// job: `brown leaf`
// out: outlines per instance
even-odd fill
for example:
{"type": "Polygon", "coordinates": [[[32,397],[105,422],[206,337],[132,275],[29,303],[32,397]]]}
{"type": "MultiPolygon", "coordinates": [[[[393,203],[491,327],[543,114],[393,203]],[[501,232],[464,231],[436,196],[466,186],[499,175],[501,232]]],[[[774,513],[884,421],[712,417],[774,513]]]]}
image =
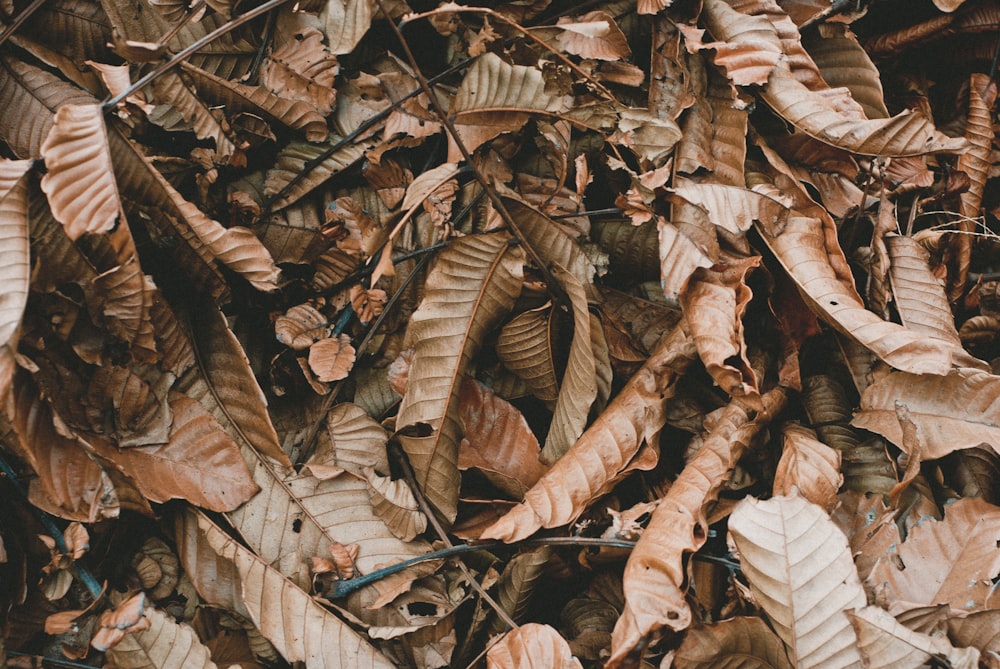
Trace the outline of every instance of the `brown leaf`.
{"type": "Polygon", "coordinates": [[[890,549],[875,566],[867,579],[867,584],[879,595],[920,605],[947,603],[953,608],[969,612],[984,610],[990,606],[989,600],[992,594],[991,580],[1000,572],[1000,551],[995,538],[1000,522],[1000,509],[978,498],[959,499],[946,507],[944,521],[927,520],[911,528],[905,542],[890,549]]]}
{"type": "Polygon", "coordinates": [[[773,488],[773,495],[791,495],[796,488],[804,498],[830,512],[837,503],[837,494],[843,482],[843,476],[840,472],[841,456],[839,452],[817,440],[815,433],[811,430],[794,424],[789,424],[784,427],[782,455],[777,467],[773,488]]]}
{"type": "Polygon", "coordinates": [[[555,369],[552,328],[555,326],[551,303],[522,312],[509,321],[500,331],[496,346],[497,354],[504,366],[525,383],[532,394],[542,401],[553,402],[558,398],[558,380],[555,369]]]}
{"type": "MultiPolygon", "coordinates": [[[[0,296],[0,349],[12,351],[16,349],[17,333],[27,301],[30,277],[28,206],[25,174],[30,168],[30,161],[19,161],[5,160],[0,162],[0,265],[3,269],[0,278],[4,289],[0,296]]],[[[12,379],[0,373],[0,397],[4,396],[12,379]]]]}
{"type": "Polygon", "coordinates": [[[526,538],[542,527],[549,528],[566,524],[575,520],[592,501],[609,490],[613,484],[629,467],[643,443],[661,428],[665,420],[664,400],[673,394],[676,381],[697,354],[693,341],[680,325],[662,339],[656,350],[616,397],[560,461],[555,465],[526,493],[524,502],[510,510],[505,516],[485,530],[481,537],[499,539],[509,543],[526,538]]]}
{"type": "Polygon", "coordinates": [[[416,344],[406,393],[401,403],[396,422],[398,428],[427,422],[435,429],[432,436],[422,438],[401,436],[400,440],[412,463],[417,479],[429,501],[448,523],[455,521],[459,474],[457,463],[460,434],[457,402],[462,377],[472,357],[478,352],[487,333],[507,315],[521,289],[523,254],[520,248],[510,246],[504,234],[487,234],[459,238],[442,251],[427,281],[424,299],[410,321],[409,336],[416,344]]]}
{"type": "Polygon", "coordinates": [[[786,391],[779,387],[762,396],[763,410],[751,420],[751,410],[736,400],[720,411],[702,445],[658,504],[647,527],[629,558],[624,575],[625,607],[612,635],[612,666],[616,666],[647,634],[664,626],[680,631],[692,625],[692,613],[685,600],[683,588],[686,582],[685,556],[700,549],[707,537],[707,507],[716,500],[720,490],[753,437],[782,409],[787,399],[786,391]]]}
{"type": "Polygon", "coordinates": [[[40,148],[48,170],[41,180],[42,189],[46,192],[53,214],[64,226],[71,239],[75,240],[85,233],[101,233],[111,231],[123,212],[114,175],[101,105],[89,105],[65,105],[56,112],[52,127],[40,148]]]}
{"type": "Polygon", "coordinates": [[[972,648],[956,648],[945,638],[918,633],[901,624],[886,611],[876,606],[867,606],[848,613],[858,637],[858,647],[864,660],[864,666],[874,669],[903,669],[921,665],[933,658],[937,661],[942,659],[955,669],[977,669],[979,665],[979,651],[972,648]]]}
{"type": "Polygon", "coordinates": [[[610,61],[625,59],[632,55],[626,38],[612,15],[602,11],[593,11],[574,18],[561,17],[555,26],[561,30],[557,37],[558,44],[566,52],[586,58],[591,58],[610,61]]]}
{"type": "Polygon", "coordinates": [[[463,435],[457,463],[460,469],[477,468],[497,487],[516,499],[522,499],[526,490],[533,486],[547,469],[539,460],[540,446],[522,414],[514,407],[471,378],[466,378],[461,385],[459,400],[459,418],[463,435]]]}
{"type": "Polygon", "coordinates": [[[583,666],[572,654],[566,641],[551,626],[535,623],[529,623],[505,634],[487,653],[486,659],[488,669],[579,669],[583,666]]]}
{"type": "Polygon", "coordinates": [[[738,617],[691,630],[685,636],[674,657],[674,665],[678,669],[710,669],[725,661],[727,667],[746,669],[756,667],[774,669],[791,669],[792,665],[789,660],[783,643],[767,626],[762,619],[755,617],[738,617]]]}
{"type": "Polygon", "coordinates": [[[334,337],[324,339],[312,345],[309,350],[309,366],[320,382],[331,382],[347,378],[355,362],[355,350],[350,341],[350,337],[344,334],[334,337]]]}

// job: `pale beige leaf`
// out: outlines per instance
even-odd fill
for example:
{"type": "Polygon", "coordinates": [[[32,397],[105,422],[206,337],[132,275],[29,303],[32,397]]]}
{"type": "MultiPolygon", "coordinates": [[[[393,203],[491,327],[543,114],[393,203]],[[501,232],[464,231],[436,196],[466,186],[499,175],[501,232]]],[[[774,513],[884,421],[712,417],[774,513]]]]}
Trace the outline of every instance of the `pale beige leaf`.
{"type": "Polygon", "coordinates": [[[407,186],[401,209],[407,212],[416,208],[436,191],[452,181],[459,173],[458,163],[445,163],[424,172],[419,175],[407,186]]]}
{"type": "Polygon", "coordinates": [[[746,282],[748,274],[761,263],[760,255],[747,258],[727,257],[724,262],[716,265],[710,270],[699,269],[693,274],[681,296],[680,302],[703,363],[717,385],[730,396],[745,397],[749,403],[759,402],[759,390],[756,375],[747,358],[744,329],[742,320],[753,294],[746,282]]]}
{"type": "Polygon", "coordinates": [[[853,98],[863,109],[868,119],[881,119],[890,117],[885,104],[879,71],[857,39],[844,24],[828,22],[820,30],[808,31],[803,37],[803,46],[812,58],[826,82],[833,88],[844,87],[850,90],[853,98]]]}
{"type": "MultiPolygon", "coordinates": [[[[519,130],[530,118],[532,113],[556,113],[568,109],[562,96],[548,92],[541,71],[536,68],[509,64],[490,51],[477,59],[467,72],[452,101],[450,112],[454,117],[456,129],[460,138],[470,152],[501,133],[519,130]]],[[[462,158],[456,147],[450,146],[449,161],[456,162],[462,158]]]]}
{"type": "Polygon", "coordinates": [[[216,669],[217,665],[213,662],[208,648],[201,642],[193,629],[185,623],[177,622],[165,613],[148,606],[143,615],[149,622],[148,629],[128,634],[116,645],[107,652],[117,668],[124,669],[216,669]]]}
{"type": "Polygon", "coordinates": [[[211,73],[187,62],[182,62],[181,67],[192,79],[199,92],[207,99],[215,104],[225,105],[230,114],[247,112],[263,116],[302,132],[308,141],[317,142],[325,141],[329,134],[324,117],[310,105],[301,101],[286,99],[276,95],[262,86],[252,86],[228,80],[211,73]]]}
{"type": "Polygon", "coordinates": [[[324,24],[330,52],[336,55],[346,54],[352,52],[357,44],[368,30],[376,7],[372,0],[332,0],[326,2],[319,18],[324,24]]]}
{"type": "Polygon", "coordinates": [[[986,77],[981,74],[973,74],[970,79],[969,88],[969,111],[965,133],[970,145],[969,150],[959,155],[958,168],[968,174],[970,178],[969,189],[960,195],[960,213],[963,217],[974,218],[979,216],[982,203],[983,192],[990,174],[991,146],[993,132],[991,119],[997,96],[996,86],[986,77]]]}
{"type": "Polygon", "coordinates": [[[820,667],[834,669],[862,666],[856,644],[856,636],[846,612],[866,604],[866,597],[857,574],[847,540],[822,509],[798,496],[760,501],[748,498],[739,504],[730,518],[729,528],[740,554],[741,564],[755,598],[788,648],[790,658],[801,668],[820,667]]]}
{"type": "Polygon", "coordinates": [[[660,217],[657,222],[659,233],[659,252],[661,271],[660,278],[665,297],[669,300],[677,300],[689,278],[699,268],[710,268],[714,263],[713,259],[689,237],[676,226],[660,217]]]}
{"type": "Polygon", "coordinates": [[[973,648],[956,648],[945,638],[915,632],[899,622],[885,610],[876,606],[867,606],[848,613],[858,638],[858,647],[864,660],[866,669],[907,669],[923,665],[930,660],[945,661],[954,669],[979,669],[979,651],[973,648]]]}
{"type": "MultiPolygon", "coordinates": [[[[326,145],[293,141],[280,151],[272,168],[268,170],[264,191],[266,195],[273,196],[285,189],[302,170],[304,165],[320,157],[331,146],[339,141],[340,137],[332,137],[326,145]]],[[[281,209],[289,206],[361,158],[364,151],[364,145],[359,142],[349,142],[330,155],[325,157],[308,175],[272,204],[273,209],[281,209]]]]}
{"type": "Polygon", "coordinates": [[[632,55],[625,35],[616,22],[613,16],[603,11],[593,11],[575,18],[561,17],[556,25],[562,32],[558,35],[557,40],[562,49],[569,53],[587,58],[611,61],[625,59],[632,55]]]}
{"type": "MultiPolygon", "coordinates": [[[[505,568],[497,584],[496,591],[496,598],[502,609],[516,622],[521,623],[529,611],[529,607],[535,594],[536,587],[544,583],[546,568],[552,555],[552,548],[545,547],[529,552],[523,552],[513,557],[505,568]]],[[[490,630],[502,632],[507,626],[498,617],[494,619],[490,630]]]]}
{"type": "Polygon", "coordinates": [[[738,187],[715,183],[699,183],[685,179],[680,185],[675,186],[672,190],[689,202],[702,207],[709,212],[710,219],[716,225],[734,234],[746,232],[756,220],[768,229],[781,230],[789,215],[789,209],[793,201],[777,192],[765,194],[738,187]]]}
{"type": "Polygon", "coordinates": [[[646,635],[665,626],[680,632],[692,624],[692,612],[685,599],[686,571],[684,563],[686,555],[700,550],[707,537],[707,512],[752,439],[783,407],[788,398],[785,390],[779,387],[762,396],[763,410],[758,414],[736,400],[719,411],[701,446],[657,505],[650,521],[629,558],[623,578],[625,607],[612,635],[612,664],[620,662],[637,646],[646,635]]]}
{"type": "Polygon", "coordinates": [[[242,582],[244,602],[252,620],[262,633],[289,662],[304,662],[307,669],[384,667],[391,669],[394,665],[344,622],[324,608],[305,591],[295,585],[278,571],[229,537],[206,517],[199,514],[198,523],[208,542],[217,553],[234,564],[242,582]]]}
{"type": "Polygon", "coordinates": [[[989,444],[996,450],[1000,450],[1000,377],[979,370],[957,369],[945,376],[919,376],[902,372],[892,372],[867,388],[862,395],[860,408],[851,424],[882,435],[892,443],[905,450],[902,427],[896,417],[896,404],[906,405],[923,441],[923,459],[936,459],[958,449],[975,447],[983,443],[989,444]]]}
{"type": "Polygon", "coordinates": [[[501,329],[496,346],[497,354],[506,367],[525,383],[533,395],[544,402],[554,402],[558,396],[558,379],[556,375],[553,354],[551,329],[553,325],[551,303],[540,307],[525,311],[517,315],[501,329]]]}
{"type": "Polygon", "coordinates": [[[919,335],[900,326],[882,320],[866,309],[855,289],[845,258],[837,240],[835,223],[825,209],[813,202],[797,183],[782,174],[775,174],[773,184],[785,194],[794,198],[795,205],[784,230],[774,236],[761,224],[761,237],[794,281],[811,308],[822,318],[869,349],[890,366],[916,374],[945,374],[950,370],[954,348],[919,335]]]}
{"type": "Polygon", "coordinates": [[[808,500],[830,512],[838,501],[837,495],[844,479],[840,471],[841,463],[841,454],[817,439],[813,431],[795,424],[787,424],[783,430],[783,446],[782,455],[774,475],[773,495],[791,495],[795,488],[808,500]]]}
{"type": "Polygon", "coordinates": [[[277,340],[283,344],[295,350],[306,350],[317,341],[328,337],[331,326],[329,320],[311,304],[303,303],[291,308],[275,320],[275,335],[277,340]]]}
{"type": "Polygon", "coordinates": [[[558,265],[554,265],[552,269],[553,275],[562,285],[570,300],[573,314],[573,336],[570,344],[567,362],[545,444],[541,456],[544,462],[551,464],[563,456],[584,431],[591,406],[597,397],[596,362],[591,343],[590,317],[584,287],[575,276],[558,265]]]}
{"type": "Polygon", "coordinates": [[[422,438],[401,436],[400,440],[412,463],[418,482],[429,501],[448,522],[454,522],[460,475],[457,464],[461,428],[458,423],[458,397],[462,379],[487,334],[508,314],[520,292],[523,272],[523,250],[509,244],[510,238],[502,234],[485,234],[458,238],[440,254],[426,281],[424,299],[410,321],[408,335],[416,344],[409,383],[397,416],[397,429],[418,423],[428,423],[434,428],[434,435],[422,438]]]}
{"type": "Polygon", "coordinates": [[[463,436],[459,452],[458,465],[460,469],[477,468],[496,486],[516,499],[522,499],[527,489],[534,485],[547,469],[539,460],[540,447],[525,418],[516,408],[487,389],[473,379],[467,378],[462,383],[459,400],[459,415],[463,436]]]}
{"type": "MultiPolygon", "coordinates": [[[[0,284],[4,285],[0,296],[0,347],[16,346],[15,337],[27,302],[30,276],[28,204],[27,182],[24,177],[31,166],[31,161],[1,160],[0,165],[0,269],[0,284]]],[[[5,394],[5,383],[0,380],[0,396],[5,394]]]]}
{"type": "Polygon", "coordinates": [[[405,542],[409,542],[427,529],[427,519],[422,512],[407,483],[402,479],[395,480],[376,474],[373,468],[369,467],[363,470],[369,485],[369,491],[373,510],[381,518],[396,537],[405,542]]]}
{"type": "Polygon", "coordinates": [[[41,180],[41,185],[47,196],[54,216],[62,223],[71,239],[77,239],[85,233],[101,233],[110,231],[119,219],[122,209],[112,166],[103,114],[100,105],[71,105],[61,106],[55,115],[53,125],[41,146],[42,156],[45,160],[47,171],[41,180]]]}
{"type": "Polygon", "coordinates": [[[716,65],[723,68],[733,83],[740,86],[764,85],[783,55],[782,44],[767,16],[748,16],[736,10],[728,3],[718,0],[710,0],[706,3],[704,14],[705,24],[712,35],[721,41],[703,42],[703,31],[692,27],[681,27],[687,49],[692,52],[703,49],[713,49],[716,53],[713,59],[716,65]]]}
{"type": "Polygon", "coordinates": [[[556,630],[549,626],[536,623],[529,623],[507,633],[495,644],[491,646],[486,656],[488,669],[581,669],[582,665],[572,654],[566,640],[562,638],[556,630]]]}
{"type": "Polygon", "coordinates": [[[903,600],[917,605],[948,604],[953,608],[971,612],[988,609],[993,591],[991,580],[1000,574],[1000,549],[996,542],[1000,526],[1000,508],[976,498],[962,498],[946,507],[944,521],[928,519],[911,528],[905,542],[890,547],[873,569],[867,580],[869,587],[893,600],[903,600]]]}
{"type": "Polygon", "coordinates": [[[531,245],[545,262],[556,263],[574,275],[585,286],[592,284],[596,269],[581,247],[580,243],[541,211],[525,202],[510,191],[505,191],[502,200],[516,224],[518,233],[524,242],[531,245]]]}
{"type": "Polygon", "coordinates": [[[356,352],[350,341],[350,336],[342,334],[322,340],[310,346],[308,360],[310,369],[316,374],[316,378],[322,382],[332,382],[347,378],[355,362],[356,352]]]}
{"type": "Polygon", "coordinates": [[[693,341],[685,331],[682,324],[662,339],[656,350],[569,451],[525,494],[525,500],[488,528],[481,536],[513,542],[526,538],[542,527],[549,528],[566,524],[576,519],[592,501],[606,492],[630,465],[644,442],[661,428],[665,420],[665,401],[673,395],[676,381],[697,354],[693,341]]]}
{"type": "Polygon", "coordinates": [[[962,616],[951,616],[948,620],[948,636],[955,644],[965,647],[972,647],[981,651],[981,657],[990,669],[995,669],[1000,661],[1000,610],[995,608],[962,616]]]}
{"type": "Polygon", "coordinates": [[[908,236],[888,235],[883,238],[891,260],[889,271],[894,298],[903,324],[910,330],[936,340],[951,344],[961,351],[961,343],[954,324],[954,319],[942,283],[931,272],[929,255],[925,248],[908,236]]]}
{"type": "Polygon", "coordinates": [[[251,479],[237,445],[212,416],[194,400],[184,395],[173,394],[169,400],[173,420],[168,444],[118,449],[107,440],[94,438],[85,442],[91,450],[129,475],[144,495],[153,501],[162,503],[172,499],[185,499],[198,506],[215,511],[231,511],[245,502],[260,489],[251,479]]]}
{"type": "Polygon", "coordinates": [[[723,666],[727,669],[793,669],[784,645],[760,617],[738,617],[690,630],[675,653],[673,666],[679,669],[712,669],[723,666]]]}

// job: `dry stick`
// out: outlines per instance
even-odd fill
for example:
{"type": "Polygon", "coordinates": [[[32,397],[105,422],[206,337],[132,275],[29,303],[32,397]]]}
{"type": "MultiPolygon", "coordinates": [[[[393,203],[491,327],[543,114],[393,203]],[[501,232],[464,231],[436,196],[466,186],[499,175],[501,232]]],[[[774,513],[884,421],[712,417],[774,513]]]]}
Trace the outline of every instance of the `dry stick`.
{"type": "MultiPolygon", "coordinates": [[[[448,548],[456,548],[441,525],[435,513],[427,501],[416,478],[415,473],[401,444],[395,435],[387,443],[386,448],[390,463],[395,463],[401,471],[405,481],[412,492],[421,510],[431,524],[439,538],[443,541],[448,548]]],[[[519,626],[510,616],[489,594],[472,573],[468,566],[463,561],[457,560],[459,567],[469,582],[487,604],[496,611],[499,618],[511,629],[518,629],[519,626]]]]}
{"type": "Polygon", "coordinates": [[[193,20],[196,15],[204,8],[207,0],[197,0],[179,22],[166,33],[157,40],[156,44],[161,47],[175,37],[180,30],[193,20]]]}
{"type": "Polygon", "coordinates": [[[30,16],[44,4],[45,0],[34,0],[31,4],[15,18],[13,22],[0,33],[0,45],[7,41],[13,34],[30,16]]]}
{"type": "MultiPolygon", "coordinates": [[[[528,243],[501,198],[492,187],[480,168],[472,160],[472,156],[457,132],[452,118],[448,116],[433,91],[429,82],[423,73],[399,26],[395,22],[389,21],[391,26],[401,44],[411,67],[420,84],[421,89],[425,92],[439,119],[455,143],[467,165],[472,168],[473,174],[491,201],[494,207],[510,230],[522,243],[528,254],[538,267],[553,294],[554,301],[564,307],[571,302],[549,268],[533,245],[528,243]]],[[[375,0],[376,4],[386,16],[390,16],[385,7],[384,0],[375,0]]]]}
{"type": "Polygon", "coordinates": [[[267,0],[266,2],[229,21],[210,33],[199,39],[183,49],[117,95],[102,103],[102,108],[106,111],[113,108],[127,97],[143,87],[164,73],[175,67],[205,45],[226,34],[260,15],[289,2],[289,0],[267,0]]]}

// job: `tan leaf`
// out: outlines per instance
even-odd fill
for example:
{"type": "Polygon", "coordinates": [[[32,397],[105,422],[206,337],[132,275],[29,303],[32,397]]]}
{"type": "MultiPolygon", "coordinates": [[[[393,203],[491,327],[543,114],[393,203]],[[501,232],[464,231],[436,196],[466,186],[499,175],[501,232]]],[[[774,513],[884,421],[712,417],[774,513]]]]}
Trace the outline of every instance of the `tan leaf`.
{"type": "Polygon", "coordinates": [[[412,463],[417,479],[429,501],[449,524],[454,521],[458,494],[459,472],[457,464],[460,433],[458,421],[458,397],[462,377],[487,334],[507,315],[520,291],[523,268],[523,250],[509,245],[509,237],[500,233],[460,237],[442,251],[426,282],[424,299],[410,321],[408,336],[416,343],[407,391],[401,403],[396,422],[398,428],[428,422],[434,429],[434,435],[426,437],[400,437],[401,442],[412,463]]]}
{"type": "Polygon", "coordinates": [[[53,125],[40,148],[48,170],[41,180],[42,189],[46,192],[53,214],[64,226],[68,235],[74,240],[86,233],[101,233],[111,231],[123,212],[114,175],[103,114],[100,104],[89,105],[65,105],[56,112],[53,125]]]}
{"type": "Polygon", "coordinates": [[[517,499],[522,499],[527,489],[534,485],[547,469],[539,460],[540,447],[525,418],[516,408],[493,393],[471,378],[466,378],[461,385],[459,400],[459,416],[463,437],[459,450],[458,465],[460,469],[475,468],[480,470],[496,487],[517,499]]]}
{"type": "Polygon", "coordinates": [[[144,611],[144,617],[149,623],[148,629],[131,633],[126,636],[114,647],[108,651],[116,666],[122,669],[139,669],[149,667],[168,669],[215,669],[217,665],[212,661],[210,651],[199,639],[194,630],[187,624],[175,621],[162,611],[149,607],[144,611]]]}
{"type": "Polygon", "coordinates": [[[497,354],[506,367],[525,383],[533,395],[546,402],[554,402],[558,396],[558,383],[553,356],[551,327],[553,327],[551,303],[526,311],[516,316],[501,329],[496,346],[497,354]]]}
{"type": "Polygon", "coordinates": [[[304,165],[323,156],[322,161],[284,195],[272,203],[273,209],[282,209],[294,203],[325,182],[334,175],[350,166],[362,157],[365,146],[359,142],[349,142],[327,157],[324,152],[338,141],[340,137],[332,137],[325,145],[293,141],[280,151],[273,165],[267,172],[264,193],[272,197],[285,189],[302,171],[304,165]]]}
{"type": "MultiPolygon", "coordinates": [[[[30,168],[31,161],[2,160],[0,164],[0,265],[3,269],[0,281],[4,287],[0,295],[0,348],[16,349],[16,335],[27,301],[30,277],[28,205],[25,175],[30,168]]],[[[4,396],[9,379],[0,378],[0,396],[4,396]]]]}
{"type": "Polygon", "coordinates": [[[793,424],[789,424],[784,427],[782,455],[775,473],[773,489],[773,495],[791,495],[796,488],[807,500],[830,512],[837,503],[837,495],[844,478],[840,472],[841,454],[818,440],[812,430],[793,424]]]}
{"type": "Polygon", "coordinates": [[[151,86],[156,106],[149,120],[169,130],[176,128],[177,115],[202,139],[214,139],[217,155],[219,161],[234,154],[236,148],[231,138],[233,130],[224,119],[216,113],[174,72],[168,72],[154,80],[151,86]]]}
{"type": "Polygon", "coordinates": [[[659,233],[660,280],[665,296],[668,300],[677,300],[688,280],[699,267],[708,268],[714,264],[714,260],[686,234],[672,223],[658,216],[657,224],[659,233]]]}
{"type": "Polygon", "coordinates": [[[152,619],[146,616],[146,593],[140,592],[118,604],[116,608],[105,611],[101,614],[100,628],[91,641],[93,647],[103,652],[113,648],[129,634],[145,631],[152,627],[152,619]]]}
{"type": "Polygon", "coordinates": [[[867,580],[869,586],[895,600],[901,600],[920,605],[947,603],[953,608],[971,612],[983,610],[990,607],[989,600],[993,593],[991,580],[1000,572],[1000,551],[996,539],[1000,521],[1000,509],[980,499],[963,498],[946,507],[944,520],[936,521],[929,519],[911,528],[905,542],[892,546],[873,569],[867,580]]]}
{"type": "Polygon", "coordinates": [[[679,26],[685,37],[685,45],[690,52],[703,49],[713,49],[716,53],[714,60],[715,64],[725,69],[726,75],[738,86],[763,85],[783,55],[783,48],[773,26],[765,16],[748,16],[734,9],[730,4],[716,0],[709,0],[704,15],[707,26],[712,35],[723,41],[705,43],[702,38],[704,31],[696,28],[679,26]]]}
{"type": "Polygon", "coordinates": [[[168,444],[118,449],[104,439],[91,439],[85,442],[94,452],[120,468],[133,479],[144,495],[152,501],[163,503],[171,499],[187,499],[193,504],[215,511],[231,511],[245,502],[260,489],[251,479],[236,443],[223,431],[214,417],[190,397],[172,393],[170,404],[173,420],[168,444]]]}
{"type": "Polygon", "coordinates": [[[289,662],[304,662],[307,669],[316,669],[348,666],[357,667],[383,667],[391,669],[394,665],[345,623],[324,608],[275,569],[229,537],[206,517],[198,515],[198,523],[208,542],[217,553],[234,564],[242,582],[244,601],[251,618],[261,632],[289,662]]]}
{"type": "Polygon", "coordinates": [[[488,669],[579,669],[583,666],[572,654],[566,640],[561,637],[558,632],[549,626],[536,623],[529,623],[507,633],[495,644],[489,650],[486,657],[488,669]]]}
{"type": "Polygon", "coordinates": [[[784,230],[775,237],[761,225],[761,236],[794,281],[810,307],[822,318],[869,349],[890,366],[916,374],[946,374],[951,366],[953,347],[928,339],[897,325],[882,320],[866,309],[854,288],[852,278],[842,251],[836,238],[836,228],[830,215],[808,197],[795,182],[781,174],[776,174],[773,183],[785,194],[795,198],[795,205],[784,230]]]}
{"type": "Polygon", "coordinates": [[[578,241],[559,226],[550,218],[518,197],[509,192],[505,192],[502,200],[517,225],[518,232],[524,242],[531,245],[546,262],[556,263],[574,275],[585,287],[592,283],[596,270],[582,249],[578,241]]]}
{"type": "Polygon", "coordinates": [[[693,341],[681,325],[663,338],[655,351],[569,451],[526,493],[524,502],[510,510],[506,515],[485,530],[482,537],[500,539],[509,543],[526,538],[542,527],[549,528],[566,524],[575,520],[592,501],[609,490],[612,485],[629,467],[643,443],[661,428],[665,420],[664,401],[673,395],[676,381],[697,354],[693,341]]]}
{"type": "Polygon", "coordinates": [[[990,609],[985,611],[959,616],[950,616],[948,620],[948,636],[956,645],[975,648],[981,651],[981,658],[990,669],[996,668],[1000,654],[1000,609],[990,609]]]}
{"type": "MultiPolygon", "coordinates": [[[[459,137],[470,152],[502,133],[519,130],[530,118],[532,113],[555,113],[567,109],[566,101],[557,94],[547,92],[541,71],[532,67],[508,64],[491,51],[477,58],[466,74],[453,99],[450,112],[454,117],[459,137]]],[[[455,146],[449,146],[449,162],[456,162],[462,158],[455,146]]]]}
{"type": "MultiPolygon", "coordinates": [[[[261,83],[276,95],[307,103],[324,115],[328,115],[335,105],[336,93],[333,84],[339,69],[337,59],[323,44],[324,35],[316,27],[301,25],[278,32],[287,38],[278,44],[261,69],[261,83]]],[[[293,15],[284,10],[280,15],[279,21],[293,15]]]]}
{"type": "Polygon", "coordinates": [[[977,669],[979,665],[979,651],[973,648],[956,648],[945,638],[918,633],[903,625],[884,610],[875,606],[867,606],[848,613],[858,638],[858,647],[865,661],[864,666],[873,669],[907,669],[924,664],[933,658],[937,661],[945,660],[953,669],[977,669]]]}
{"type": "Polygon", "coordinates": [[[631,50],[625,36],[612,16],[604,11],[592,11],[575,18],[561,17],[556,25],[561,31],[557,38],[558,43],[562,49],[571,54],[587,58],[611,61],[625,59],[631,56],[631,50]]]}
{"type": "Polygon", "coordinates": [[[749,497],[738,505],[729,519],[729,528],[740,554],[740,561],[755,598],[788,648],[789,656],[798,667],[861,667],[861,658],[855,645],[857,640],[846,612],[867,603],[846,539],[821,508],[801,497],[776,497],[762,502],[749,497]]]}
{"type": "Polygon", "coordinates": [[[174,519],[174,538],[177,548],[177,554],[184,569],[201,599],[207,604],[228,610],[246,619],[250,617],[243,600],[242,587],[240,576],[233,562],[217,554],[199,527],[199,515],[187,509],[182,513],[178,513],[174,519]]]}
{"type": "Polygon", "coordinates": [[[357,44],[369,29],[374,12],[375,6],[372,0],[333,0],[324,5],[320,16],[325,28],[324,32],[329,42],[329,50],[336,55],[346,54],[352,52],[357,44]]]}
{"type": "Polygon", "coordinates": [[[278,341],[295,350],[306,350],[316,342],[327,337],[331,326],[328,319],[311,304],[306,303],[294,306],[275,320],[275,334],[278,341]]]}
{"type": "Polygon", "coordinates": [[[427,519],[424,515],[406,482],[402,479],[394,480],[376,474],[373,468],[369,467],[363,471],[368,482],[372,506],[375,512],[386,524],[396,537],[405,542],[411,541],[427,529],[427,519]]]}
{"type": "Polygon", "coordinates": [[[541,456],[543,461],[550,464],[560,459],[578,439],[586,426],[589,412],[598,392],[596,383],[597,369],[591,341],[590,317],[584,287],[575,276],[558,265],[554,265],[552,269],[553,275],[562,285],[570,300],[573,314],[573,333],[566,365],[548,434],[541,456]]]}
{"type": "Polygon", "coordinates": [[[344,334],[334,337],[324,339],[312,345],[309,350],[309,367],[315,373],[318,380],[322,382],[331,382],[347,378],[355,362],[355,350],[350,341],[350,337],[344,334]]]}
{"type": "Polygon", "coordinates": [[[307,140],[313,142],[321,142],[326,140],[329,134],[325,118],[310,105],[301,101],[291,100],[276,95],[262,86],[252,86],[230,81],[187,62],[182,62],[181,69],[191,77],[200,93],[213,103],[224,105],[231,114],[247,112],[263,116],[302,132],[307,140]]]}
{"type": "Polygon", "coordinates": [[[707,210],[713,223],[734,234],[744,232],[750,228],[754,221],[758,221],[769,230],[780,231],[789,215],[788,207],[793,203],[789,199],[777,193],[763,194],[743,188],[714,183],[700,184],[690,180],[684,180],[681,185],[676,186],[672,190],[689,202],[702,207],[707,210]]]}
{"type": "Polygon", "coordinates": [[[924,444],[923,459],[936,459],[956,450],[989,443],[996,451],[1000,445],[1000,377],[979,370],[957,369],[945,376],[918,376],[901,372],[893,372],[868,387],[862,395],[860,408],[851,424],[882,435],[892,443],[905,450],[902,427],[896,417],[896,404],[905,404],[924,444]]]}
{"type": "Polygon", "coordinates": [[[758,255],[747,258],[725,257],[725,264],[717,265],[710,270],[698,268],[689,281],[680,301],[701,359],[709,373],[720,388],[729,395],[745,397],[749,403],[759,402],[758,380],[747,358],[744,330],[742,319],[753,294],[747,283],[747,275],[762,262],[758,255]]]}
{"type": "Polygon", "coordinates": [[[683,631],[692,624],[692,614],[684,596],[686,577],[684,562],[686,555],[700,549],[707,537],[707,507],[717,499],[719,492],[752,439],[783,407],[787,399],[786,391],[779,387],[763,395],[763,410],[751,420],[750,409],[735,400],[721,410],[699,449],[658,504],[647,527],[629,558],[623,578],[625,607],[612,635],[612,665],[621,661],[647,634],[664,626],[683,631]]]}
{"type": "Polygon", "coordinates": [[[833,88],[844,87],[850,90],[852,96],[863,109],[868,119],[881,119],[889,117],[885,102],[879,72],[866,51],[844,24],[827,22],[821,30],[807,32],[803,37],[803,45],[816,64],[825,81],[833,88]]]}
{"type": "Polygon", "coordinates": [[[783,643],[770,629],[762,619],[757,617],[738,617],[690,630],[675,654],[673,666],[679,669],[709,669],[723,665],[732,669],[790,669],[794,667],[789,660],[783,643]]]}

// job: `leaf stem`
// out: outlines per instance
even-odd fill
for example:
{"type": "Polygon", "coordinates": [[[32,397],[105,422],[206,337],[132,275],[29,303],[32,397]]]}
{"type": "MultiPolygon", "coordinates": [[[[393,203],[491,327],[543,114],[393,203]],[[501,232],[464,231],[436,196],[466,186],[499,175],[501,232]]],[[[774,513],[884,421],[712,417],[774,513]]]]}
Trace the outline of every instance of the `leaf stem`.
{"type": "Polygon", "coordinates": [[[6,27],[0,34],[0,45],[6,42],[27,19],[44,4],[46,0],[33,0],[31,4],[15,17],[11,24],[6,27]]]}

